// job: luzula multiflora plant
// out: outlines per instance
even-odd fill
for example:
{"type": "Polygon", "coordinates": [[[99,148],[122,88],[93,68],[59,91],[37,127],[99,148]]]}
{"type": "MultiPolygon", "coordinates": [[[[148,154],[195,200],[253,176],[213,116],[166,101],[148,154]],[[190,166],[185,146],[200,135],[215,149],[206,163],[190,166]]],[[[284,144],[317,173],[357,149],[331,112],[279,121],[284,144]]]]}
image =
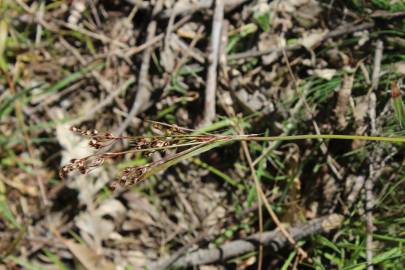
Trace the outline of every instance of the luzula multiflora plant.
{"type": "MultiPolygon", "coordinates": [[[[394,143],[405,143],[405,137],[362,136],[348,135],[322,134],[293,135],[289,136],[271,136],[263,137],[255,135],[234,135],[214,134],[202,132],[167,124],[156,122],[152,122],[153,127],[159,134],[148,136],[115,136],[111,133],[107,132],[101,133],[96,130],[85,130],[74,127],[71,128],[71,131],[88,138],[90,146],[97,150],[95,153],[86,157],[71,160],[70,163],[62,167],[59,174],[63,178],[73,171],[77,171],[84,174],[94,168],[102,165],[106,159],[111,159],[122,156],[129,153],[142,152],[147,155],[157,151],[163,152],[169,149],[176,149],[176,153],[166,155],[162,159],[151,162],[145,165],[125,168],[117,179],[111,186],[114,189],[119,186],[128,187],[137,183],[160,171],[169,167],[185,159],[199,154],[224,144],[239,141],[281,141],[315,139],[363,140],[374,141],[382,141],[394,143]],[[115,142],[127,140],[131,147],[128,151],[112,152],[108,150],[115,142]]],[[[394,106],[395,112],[399,109],[394,106]]]]}
{"type": "Polygon", "coordinates": [[[130,186],[143,180],[149,176],[178,162],[183,159],[206,151],[218,145],[232,140],[232,136],[213,134],[194,134],[193,130],[188,129],[162,123],[153,122],[153,128],[160,133],[152,136],[135,136],[131,137],[125,136],[115,136],[108,132],[101,133],[96,130],[85,130],[74,127],[71,128],[71,131],[89,139],[89,146],[96,149],[95,153],[91,155],[77,159],[72,159],[69,164],[62,167],[60,171],[61,178],[65,178],[70,172],[75,171],[85,174],[94,168],[102,165],[106,159],[112,159],[129,153],[142,152],[147,156],[157,151],[164,151],[170,149],[178,149],[178,153],[168,155],[160,160],[149,163],[145,165],[125,168],[119,178],[111,185],[114,189],[118,184],[122,186],[130,186]],[[108,148],[117,142],[127,140],[131,146],[129,150],[117,152],[109,152],[108,148]]]}

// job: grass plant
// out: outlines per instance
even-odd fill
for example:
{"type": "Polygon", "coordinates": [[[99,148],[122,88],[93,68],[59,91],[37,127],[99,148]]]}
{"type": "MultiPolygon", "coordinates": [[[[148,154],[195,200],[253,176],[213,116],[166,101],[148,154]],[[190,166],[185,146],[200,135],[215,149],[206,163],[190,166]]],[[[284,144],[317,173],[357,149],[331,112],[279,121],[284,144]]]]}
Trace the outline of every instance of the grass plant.
{"type": "Polygon", "coordinates": [[[65,178],[71,171],[78,171],[84,174],[96,167],[101,166],[106,159],[111,159],[119,157],[129,153],[142,152],[148,156],[157,151],[162,152],[173,149],[180,149],[174,154],[170,154],[159,160],[148,163],[144,165],[125,168],[119,178],[112,185],[116,188],[118,183],[123,186],[127,187],[142,181],[151,176],[178,163],[183,160],[200,154],[217,147],[227,144],[244,141],[251,142],[285,141],[306,140],[330,139],[341,140],[357,140],[374,141],[394,143],[405,143],[405,137],[368,136],[352,135],[330,134],[313,134],[297,135],[275,136],[258,136],[257,134],[245,135],[232,135],[217,134],[205,132],[198,133],[194,130],[158,122],[152,122],[153,127],[159,134],[144,136],[115,136],[109,132],[100,133],[96,130],[88,130],[72,127],[71,131],[88,138],[90,146],[97,150],[94,154],[76,159],[72,159],[69,164],[64,165],[60,171],[60,177],[65,178]],[[116,152],[102,151],[117,142],[127,140],[131,146],[130,150],[116,152]]]}

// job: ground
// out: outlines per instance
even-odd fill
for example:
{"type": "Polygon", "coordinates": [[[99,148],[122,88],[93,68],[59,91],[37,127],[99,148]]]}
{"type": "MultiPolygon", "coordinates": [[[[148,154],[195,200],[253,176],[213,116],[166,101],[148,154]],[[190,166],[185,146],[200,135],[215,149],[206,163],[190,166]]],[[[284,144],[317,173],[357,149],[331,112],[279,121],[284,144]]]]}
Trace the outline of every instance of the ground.
{"type": "Polygon", "coordinates": [[[215,0],[111,0],[1,0],[0,8],[0,269],[404,269],[404,238],[405,170],[404,158],[405,114],[402,100],[405,69],[405,3],[396,0],[348,1],[289,0],[283,1],[215,0]]]}

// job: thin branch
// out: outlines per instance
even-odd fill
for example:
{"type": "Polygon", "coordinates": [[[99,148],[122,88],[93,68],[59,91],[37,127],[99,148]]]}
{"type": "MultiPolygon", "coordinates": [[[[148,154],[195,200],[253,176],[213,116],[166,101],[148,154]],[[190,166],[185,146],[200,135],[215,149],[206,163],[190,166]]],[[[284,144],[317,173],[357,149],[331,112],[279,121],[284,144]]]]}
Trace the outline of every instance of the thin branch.
{"type": "Polygon", "coordinates": [[[371,135],[377,135],[376,124],[376,109],[377,99],[375,91],[377,91],[379,83],[381,70],[381,64],[383,53],[383,43],[381,40],[377,40],[376,45],[375,53],[374,57],[374,61],[372,77],[372,84],[368,92],[367,99],[368,97],[369,108],[368,113],[370,118],[371,130],[371,135]]]}
{"type": "MultiPolygon", "coordinates": [[[[181,15],[193,15],[195,12],[202,11],[202,12],[211,7],[214,1],[212,0],[198,0],[186,5],[184,4],[181,5],[181,8],[175,11],[175,7],[166,9],[158,16],[164,18],[168,18],[175,12],[181,15]]],[[[225,0],[224,6],[225,12],[229,12],[241,5],[251,0],[225,0]]],[[[131,4],[139,4],[141,9],[150,9],[150,1],[128,0],[124,0],[131,4]]]]}
{"type": "MultiPolygon", "coordinates": [[[[260,189],[260,184],[257,178],[256,172],[252,163],[252,159],[248,150],[247,144],[245,141],[241,141],[244,148],[245,155],[251,169],[251,173],[254,180],[256,189],[257,197],[258,212],[259,222],[259,238],[261,243],[262,243],[263,237],[264,226],[263,225],[263,214],[262,199],[259,194],[258,189],[260,189]]],[[[229,79],[227,69],[227,61],[226,46],[228,43],[228,21],[224,21],[220,51],[219,62],[222,73],[223,78],[229,86],[229,79]]],[[[226,113],[232,118],[236,118],[236,114],[234,108],[231,106],[227,106],[223,96],[219,91],[219,102],[222,106],[226,113]]],[[[262,270],[263,258],[263,244],[260,244],[259,245],[259,252],[257,268],[258,270],[262,270]]],[[[244,136],[244,130],[242,126],[241,127],[237,121],[234,125],[238,131],[240,135],[244,136]]],[[[266,200],[266,198],[263,199],[266,200]]]]}
{"type": "MultiPolygon", "coordinates": [[[[298,50],[302,48],[302,46],[298,44],[287,46],[284,48],[271,49],[260,51],[256,50],[252,50],[245,52],[233,54],[228,56],[228,60],[236,60],[260,56],[269,54],[274,52],[278,54],[278,58],[282,56],[282,50],[290,51],[294,51],[298,50]]],[[[359,31],[362,31],[374,27],[374,22],[368,22],[358,25],[352,24],[352,23],[344,25],[335,30],[331,31],[325,35],[321,42],[323,42],[330,38],[334,38],[359,31]]]]}
{"type": "MultiPolygon", "coordinates": [[[[374,270],[373,259],[373,233],[374,229],[373,218],[374,197],[373,193],[374,183],[382,173],[383,166],[379,164],[378,160],[381,160],[381,150],[374,146],[372,162],[370,163],[369,168],[370,175],[365,182],[365,191],[366,225],[366,250],[367,270],[374,270]]],[[[379,82],[381,68],[381,64],[383,52],[383,42],[379,39],[376,44],[376,48],[374,58],[374,64],[372,78],[372,84],[368,94],[369,104],[369,113],[371,121],[371,135],[377,135],[376,122],[376,94],[373,92],[377,90],[379,82]]]]}
{"type": "Polygon", "coordinates": [[[381,40],[377,40],[376,45],[376,47],[374,59],[374,64],[372,76],[372,90],[377,90],[379,82],[381,70],[381,64],[383,53],[383,43],[381,40]]]}
{"type": "Polygon", "coordinates": [[[252,170],[252,175],[255,182],[256,189],[260,197],[264,204],[272,219],[276,225],[279,230],[294,247],[297,248],[299,253],[304,259],[308,257],[307,253],[301,248],[296,246],[296,243],[294,239],[285,228],[271,207],[266,197],[259,181],[255,173],[255,169],[253,165],[253,162],[250,156],[250,155],[246,141],[242,141],[242,146],[246,156],[251,172],[252,170]]]}
{"type": "MultiPolygon", "coordinates": [[[[150,64],[150,60],[152,52],[152,45],[144,51],[142,64],[139,75],[138,82],[138,87],[135,99],[132,105],[130,112],[125,120],[118,129],[117,132],[119,135],[123,133],[134,119],[134,117],[145,109],[146,105],[149,101],[151,94],[151,85],[148,76],[150,64]]],[[[147,32],[147,42],[153,39],[155,36],[157,26],[157,22],[154,20],[148,25],[147,32]]]]}
{"type": "MultiPolygon", "coordinates": [[[[179,258],[172,264],[172,267],[189,267],[210,264],[217,262],[223,262],[231,258],[239,256],[249,252],[255,251],[260,244],[271,249],[272,251],[276,252],[288,244],[289,242],[282,232],[278,229],[263,233],[261,241],[260,234],[255,234],[249,237],[229,242],[224,244],[217,248],[205,249],[201,249],[179,258]]],[[[296,241],[318,233],[328,232],[341,226],[343,219],[342,215],[334,214],[312,220],[305,224],[294,227],[288,230],[288,234],[296,241]]],[[[155,269],[152,265],[147,268],[150,269],[155,269]]],[[[164,261],[156,263],[161,265],[164,261]]]]}
{"type": "MultiPolygon", "coordinates": [[[[259,253],[258,270],[262,269],[263,257],[263,220],[262,201],[268,204],[267,198],[265,196],[262,190],[261,185],[257,177],[256,171],[253,165],[253,162],[249,151],[248,146],[246,141],[242,141],[241,144],[251,172],[252,177],[254,180],[255,185],[258,196],[259,223],[259,242],[260,240],[259,249],[259,253]]],[[[271,210],[268,210],[272,218],[275,223],[279,229],[283,232],[282,226],[277,217],[275,213],[271,210]],[[278,227],[279,225],[282,227],[278,227]],[[277,218],[275,219],[273,217],[277,218]]],[[[241,135],[243,135],[243,128],[239,127],[241,135]]],[[[288,239],[288,232],[286,236],[288,239]]]]}
{"type": "Polygon", "coordinates": [[[215,107],[216,105],[215,99],[216,95],[217,77],[217,70],[218,62],[221,40],[221,33],[223,24],[224,8],[224,0],[217,0],[213,19],[213,23],[211,37],[210,54],[208,59],[209,65],[207,76],[207,80],[205,92],[204,116],[202,121],[200,125],[203,126],[209,125],[215,117],[216,113],[215,107]]]}
{"type": "MultiPolygon", "coordinates": [[[[135,47],[132,47],[125,51],[124,56],[127,57],[131,57],[145,50],[151,46],[156,44],[164,39],[165,35],[164,33],[160,33],[160,34],[155,36],[151,39],[140,45],[135,47]]],[[[176,30],[189,20],[191,17],[189,16],[185,16],[187,17],[184,17],[174,24],[173,28],[176,30]]],[[[121,50],[116,53],[120,55],[121,50]]]]}
{"type": "MultiPolygon", "coordinates": [[[[299,84],[293,72],[286,52],[284,48],[282,48],[283,55],[286,62],[286,65],[291,76],[294,82],[295,90],[295,91],[304,105],[305,109],[309,115],[312,123],[317,134],[319,135],[320,131],[319,127],[317,123],[314,119],[315,119],[313,112],[306,100],[306,99],[305,95],[302,95],[299,89],[299,84]]],[[[339,180],[340,180],[344,179],[338,170],[335,165],[339,165],[338,164],[334,158],[328,153],[328,149],[326,144],[320,138],[319,142],[321,143],[320,148],[323,154],[326,155],[327,159],[327,163],[330,168],[339,180]]]]}

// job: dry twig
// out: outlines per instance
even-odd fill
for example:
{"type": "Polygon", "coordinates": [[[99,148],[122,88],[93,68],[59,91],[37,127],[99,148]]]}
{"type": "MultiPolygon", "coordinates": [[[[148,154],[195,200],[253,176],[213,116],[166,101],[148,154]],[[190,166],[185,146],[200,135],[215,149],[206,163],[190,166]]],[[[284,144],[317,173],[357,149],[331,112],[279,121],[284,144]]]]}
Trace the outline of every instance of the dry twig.
{"type": "MultiPolygon", "coordinates": [[[[302,48],[302,46],[298,44],[287,46],[285,48],[271,49],[260,51],[256,50],[252,50],[245,52],[233,54],[228,57],[229,60],[236,60],[260,56],[270,54],[274,52],[278,53],[278,57],[282,57],[283,49],[287,51],[294,51],[298,50],[302,48]]],[[[334,38],[359,31],[362,31],[374,27],[374,22],[367,22],[359,25],[356,25],[351,23],[338,28],[338,29],[331,31],[322,38],[321,42],[323,42],[330,38],[334,38]]]]}
{"type": "MultiPolygon", "coordinates": [[[[141,69],[139,74],[138,83],[138,87],[136,96],[128,115],[125,120],[117,130],[117,134],[122,134],[134,119],[135,116],[147,108],[149,101],[151,93],[151,85],[148,76],[150,64],[150,60],[153,48],[150,45],[145,51],[143,55],[143,59],[141,69]]],[[[147,30],[147,43],[155,37],[157,22],[154,20],[149,23],[147,30]]]]}
{"type": "Polygon", "coordinates": [[[215,108],[216,104],[215,99],[216,94],[217,78],[217,68],[220,48],[221,38],[221,34],[223,22],[224,10],[224,0],[217,0],[213,20],[213,24],[211,37],[210,54],[208,59],[209,65],[207,76],[206,92],[204,108],[204,114],[203,119],[201,122],[201,126],[205,126],[211,123],[214,118],[215,118],[216,112],[215,108]]]}
{"type": "MultiPolygon", "coordinates": [[[[288,70],[294,82],[295,90],[295,91],[304,105],[305,109],[309,115],[312,123],[314,127],[316,134],[321,134],[319,127],[315,120],[314,114],[312,110],[306,100],[306,97],[300,93],[298,82],[293,72],[290,64],[288,58],[287,54],[284,48],[282,48],[282,52],[284,56],[288,70]]],[[[337,168],[337,167],[341,167],[340,166],[336,161],[328,152],[327,146],[323,140],[319,140],[321,143],[320,148],[323,154],[326,155],[327,159],[327,163],[328,165],[339,180],[343,180],[341,174],[337,168]]]]}
{"type": "MultiPolygon", "coordinates": [[[[381,149],[377,149],[375,145],[372,154],[372,161],[369,166],[369,176],[365,181],[366,227],[366,250],[367,270],[374,270],[373,259],[373,233],[374,229],[373,220],[373,216],[374,198],[373,193],[374,183],[380,176],[384,167],[384,161],[380,165],[381,157],[381,149]]],[[[381,67],[381,63],[383,51],[383,44],[381,40],[377,40],[374,60],[374,64],[372,78],[372,84],[368,94],[369,102],[369,113],[371,121],[371,131],[372,135],[377,135],[376,124],[376,96],[373,91],[377,90],[379,81],[381,67]]]]}
{"type": "MultiPolygon", "coordinates": [[[[265,232],[264,231],[262,241],[259,233],[246,238],[229,242],[217,248],[207,249],[201,249],[179,258],[171,265],[174,267],[194,267],[192,266],[211,264],[217,262],[222,262],[234,257],[239,256],[257,249],[258,245],[262,244],[275,252],[279,250],[289,243],[289,242],[285,235],[278,229],[269,232],[265,232]]],[[[294,227],[288,230],[293,239],[299,240],[314,234],[324,232],[328,232],[339,227],[342,223],[343,217],[336,214],[331,215],[315,219],[310,221],[306,224],[294,227]]],[[[164,261],[156,263],[161,265],[164,261]]],[[[154,269],[152,266],[150,269],[154,269]]]]}
{"type": "MultiPolygon", "coordinates": [[[[199,1],[194,1],[190,3],[186,4],[183,3],[176,8],[176,5],[172,8],[165,9],[160,15],[159,17],[168,18],[174,13],[184,15],[192,15],[198,11],[203,11],[210,8],[213,4],[214,0],[197,0],[199,1]]],[[[225,12],[229,12],[241,5],[250,0],[226,0],[224,4],[224,8],[225,12]]],[[[124,0],[127,2],[132,4],[136,4],[140,5],[140,8],[147,9],[151,7],[149,1],[129,0],[124,0]]]]}

